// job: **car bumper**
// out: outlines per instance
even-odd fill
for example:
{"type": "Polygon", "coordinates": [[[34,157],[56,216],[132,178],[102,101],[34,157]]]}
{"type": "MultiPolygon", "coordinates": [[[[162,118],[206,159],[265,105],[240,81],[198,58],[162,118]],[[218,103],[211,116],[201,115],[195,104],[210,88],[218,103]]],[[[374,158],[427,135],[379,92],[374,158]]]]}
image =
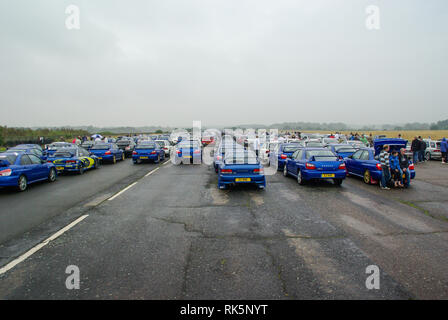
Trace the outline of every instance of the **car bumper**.
{"type": "Polygon", "coordinates": [[[18,186],[18,177],[16,176],[10,176],[8,177],[0,177],[0,187],[5,187],[18,186]]]}
{"type": "Polygon", "coordinates": [[[112,161],[114,157],[114,155],[95,155],[97,156],[99,160],[104,161],[112,161]]]}
{"type": "Polygon", "coordinates": [[[63,172],[68,172],[79,171],[79,166],[77,165],[69,165],[71,166],[63,165],[55,165],[55,167],[58,173],[63,172]]]}
{"type": "Polygon", "coordinates": [[[316,179],[345,179],[346,175],[346,171],[345,170],[331,171],[326,171],[306,170],[302,170],[302,175],[303,179],[307,180],[316,179]]]}
{"type": "Polygon", "coordinates": [[[229,176],[223,175],[219,175],[219,179],[218,184],[222,185],[235,184],[252,184],[265,185],[266,181],[264,175],[233,175],[229,176]],[[251,179],[248,182],[247,179],[251,179]],[[244,180],[239,180],[242,179],[244,180]]]}
{"type": "Polygon", "coordinates": [[[133,155],[132,158],[134,160],[157,160],[158,156],[157,154],[153,155],[133,155]]]}

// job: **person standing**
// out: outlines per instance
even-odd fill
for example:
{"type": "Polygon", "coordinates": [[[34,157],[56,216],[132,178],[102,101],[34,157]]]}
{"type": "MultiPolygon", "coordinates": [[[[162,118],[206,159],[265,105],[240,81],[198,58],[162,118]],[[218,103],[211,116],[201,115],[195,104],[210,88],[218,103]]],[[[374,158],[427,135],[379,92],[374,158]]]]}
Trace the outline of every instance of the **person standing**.
{"type": "Polygon", "coordinates": [[[385,145],[384,144],[383,149],[380,153],[379,157],[382,170],[381,183],[380,185],[381,189],[386,190],[391,189],[387,186],[391,178],[390,173],[389,148],[390,149],[389,145],[385,145]]]}
{"type": "Polygon", "coordinates": [[[415,165],[419,160],[420,143],[417,137],[418,136],[415,136],[411,144],[411,150],[413,154],[413,161],[415,165]]]}
{"type": "Polygon", "coordinates": [[[395,149],[391,154],[390,159],[390,168],[393,178],[395,187],[403,187],[402,171],[401,170],[398,153],[395,149]]]}
{"type": "Polygon", "coordinates": [[[407,156],[406,155],[406,150],[405,148],[401,148],[400,150],[399,159],[400,167],[402,171],[405,175],[404,186],[405,188],[409,187],[410,183],[410,182],[409,161],[407,156]]]}
{"type": "Polygon", "coordinates": [[[445,137],[443,137],[440,144],[440,148],[442,155],[442,163],[447,163],[448,147],[448,143],[445,137]]]}
{"type": "Polygon", "coordinates": [[[426,147],[426,142],[423,140],[421,136],[419,136],[419,146],[420,144],[419,161],[421,162],[425,162],[426,160],[425,156],[425,152],[427,145],[426,147]]]}

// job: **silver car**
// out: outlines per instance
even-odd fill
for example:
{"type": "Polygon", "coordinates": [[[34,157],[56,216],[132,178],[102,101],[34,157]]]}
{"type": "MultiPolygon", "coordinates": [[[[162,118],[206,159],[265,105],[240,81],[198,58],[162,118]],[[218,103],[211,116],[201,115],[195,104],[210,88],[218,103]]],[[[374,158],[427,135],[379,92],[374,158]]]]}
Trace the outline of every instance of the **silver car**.
{"type": "Polygon", "coordinates": [[[441,148],[441,143],[442,142],[429,139],[424,139],[422,140],[426,143],[425,158],[427,160],[435,159],[440,160],[442,156],[441,153],[440,146],[441,148]]]}

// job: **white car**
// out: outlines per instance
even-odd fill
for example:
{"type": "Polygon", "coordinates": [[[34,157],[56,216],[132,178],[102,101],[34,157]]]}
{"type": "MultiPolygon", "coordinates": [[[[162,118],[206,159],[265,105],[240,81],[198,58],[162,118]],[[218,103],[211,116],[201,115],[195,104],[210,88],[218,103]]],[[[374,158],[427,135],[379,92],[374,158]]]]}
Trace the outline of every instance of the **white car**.
{"type": "Polygon", "coordinates": [[[155,142],[159,144],[163,149],[165,153],[165,156],[170,156],[170,155],[172,148],[172,147],[169,141],[167,140],[155,140],[155,142]]]}

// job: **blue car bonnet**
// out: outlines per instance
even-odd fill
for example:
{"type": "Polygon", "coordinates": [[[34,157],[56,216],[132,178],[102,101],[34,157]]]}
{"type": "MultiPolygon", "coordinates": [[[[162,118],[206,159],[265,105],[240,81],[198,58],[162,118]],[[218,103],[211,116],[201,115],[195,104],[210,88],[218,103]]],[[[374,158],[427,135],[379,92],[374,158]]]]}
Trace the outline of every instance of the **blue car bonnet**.
{"type": "Polygon", "coordinates": [[[402,148],[406,148],[406,146],[408,141],[404,139],[392,138],[385,138],[381,139],[376,139],[373,141],[375,153],[375,156],[379,154],[383,148],[384,145],[389,145],[390,147],[390,151],[394,151],[394,150],[398,151],[402,148]]]}

